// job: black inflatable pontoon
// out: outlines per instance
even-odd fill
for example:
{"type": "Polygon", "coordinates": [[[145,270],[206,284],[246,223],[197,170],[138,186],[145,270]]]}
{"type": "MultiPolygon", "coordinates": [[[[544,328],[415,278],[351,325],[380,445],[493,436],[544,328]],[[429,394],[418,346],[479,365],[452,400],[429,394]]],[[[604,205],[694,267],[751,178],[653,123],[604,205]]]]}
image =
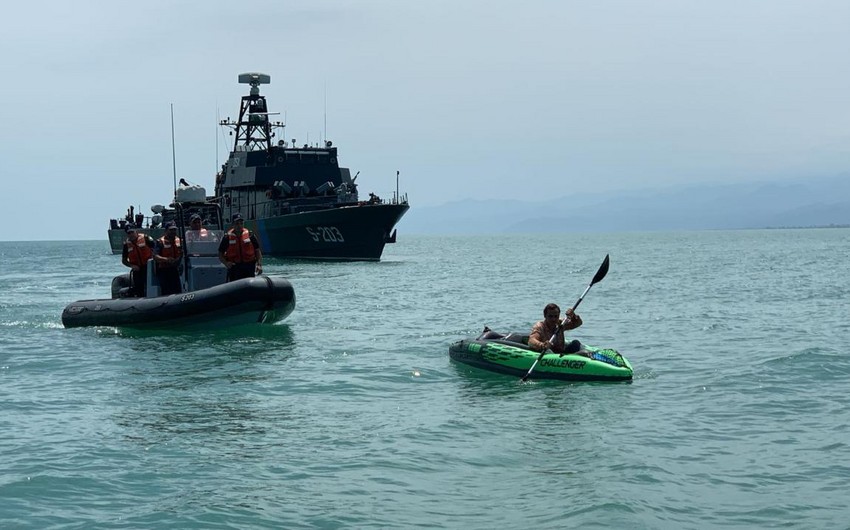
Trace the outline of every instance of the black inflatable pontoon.
{"type": "Polygon", "coordinates": [[[282,320],[293,311],[295,304],[294,288],[287,280],[277,277],[261,276],[254,278],[248,278],[187,293],[149,298],[125,298],[77,301],[67,305],[62,314],[62,322],[65,327],[98,326],[108,326],[138,328],[161,328],[220,327],[262,322],[270,323],[282,320]]]}

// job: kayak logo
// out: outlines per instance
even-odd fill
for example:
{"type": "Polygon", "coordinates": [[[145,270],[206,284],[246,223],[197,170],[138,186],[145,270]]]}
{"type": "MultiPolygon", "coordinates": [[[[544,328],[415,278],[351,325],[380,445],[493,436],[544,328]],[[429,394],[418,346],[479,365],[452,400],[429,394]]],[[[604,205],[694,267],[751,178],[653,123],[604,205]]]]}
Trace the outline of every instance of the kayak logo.
{"type": "Polygon", "coordinates": [[[545,358],[540,361],[541,366],[560,368],[567,368],[577,370],[581,370],[585,365],[587,361],[581,361],[562,359],[547,359],[545,358]]]}

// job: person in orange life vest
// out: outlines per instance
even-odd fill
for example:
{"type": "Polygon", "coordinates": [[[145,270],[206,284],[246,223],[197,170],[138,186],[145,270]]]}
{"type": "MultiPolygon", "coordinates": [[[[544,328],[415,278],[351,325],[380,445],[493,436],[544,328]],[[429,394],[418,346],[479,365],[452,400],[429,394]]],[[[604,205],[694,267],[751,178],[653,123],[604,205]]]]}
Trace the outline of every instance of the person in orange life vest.
{"type": "Polygon", "coordinates": [[[156,273],[159,280],[160,288],[160,295],[180,294],[182,291],[179,269],[180,261],[183,254],[181,239],[177,235],[177,227],[174,221],[169,221],[164,227],[166,232],[156,243],[153,258],[156,262],[156,273]]]}
{"type": "Polygon", "coordinates": [[[253,277],[257,274],[262,274],[262,254],[259,242],[255,235],[244,227],[244,220],[239,212],[232,217],[232,228],[225,234],[219,246],[219,260],[228,268],[227,281],[229,282],[244,278],[253,277]]]}
{"type": "Polygon", "coordinates": [[[201,217],[197,214],[193,214],[190,219],[190,229],[186,231],[186,236],[187,244],[196,241],[216,241],[215,234],[204,228],[201,217]]]}
{"type": "Polygon", "coordinates": [[[536,323],[533,327],[529,337],[528,344],[533,350],[540,352],[550,349],[556,353],[565,353],[565,343],[564,330],[571,330],[581,326],[583,322],[580,316],[574,313],[573,308],[568,308],[565,314],[563,328],[559,329],[560,317],[560,307],[553,303],[545,305],[544,312],[544,320],[536,323]],[[549,340],[555,334],[555,338],[550,346],[549,340]]]}
{"type": "Polygon", "coordinates": [[[131,282],[133,295],[139,297],[144,297],[146,293],[147,267],[147,261],[152,258],[154,243],[153,239],[132,226],[128,225],[125,229],[127,236],[122,252],[122,263],[126,266],[131,268],[131,282]]]}

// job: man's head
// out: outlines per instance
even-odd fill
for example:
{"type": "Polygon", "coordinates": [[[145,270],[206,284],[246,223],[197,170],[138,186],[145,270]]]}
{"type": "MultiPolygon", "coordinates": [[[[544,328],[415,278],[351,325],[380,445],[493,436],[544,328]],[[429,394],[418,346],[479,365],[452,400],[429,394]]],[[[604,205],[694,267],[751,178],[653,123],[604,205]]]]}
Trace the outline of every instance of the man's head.
{"type": "Polygon", "coordinates": [[[190,219],[190,225],[193,230],[199,230],[202,226],[202,221],[201,217],[197,214],[193,214],[190,219]]]}
{"type": "Polygon", "coordinates": [[[554,303],[550,303],[545,306],[543,314],[546,321],[552,323],[550,322],[558,323],[560,316],[560,309],[558,305],[554,303]]]}
{"type": "Polygon", "coordinates": [[[235,226],[242,226],[244,222],[244,220],[241,214],[242,213],[235,213],[232,217],[232,224],[235,226]]]}

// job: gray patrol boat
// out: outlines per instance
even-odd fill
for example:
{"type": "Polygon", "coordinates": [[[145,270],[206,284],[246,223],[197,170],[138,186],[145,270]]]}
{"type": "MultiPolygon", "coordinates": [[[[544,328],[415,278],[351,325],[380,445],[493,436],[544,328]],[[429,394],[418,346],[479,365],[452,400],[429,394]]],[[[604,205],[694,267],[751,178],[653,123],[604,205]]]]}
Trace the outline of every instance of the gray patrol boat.
{"type": "MultiPolygon", "coordinates": [[[[329,140],[318,146],[300,145],[284,140],[274,141],[276,130],[282,131],[285,125],[269,118],[277,113],[269,112],[265,96],[260,94],[260,86],[271,82],[270,76],[262,73],[246,73],[238,76],[239,83],[251,85],[249,94],[242,97],[237,121],[221,120],[220,125],[229,129],[234,138],[232,150],[216,176],[214,196],[205,197],[207,202],[218,204],[226,220],[238,211],[245,219],[245,226],[258,235],[265,256],[327,260],[380,260],[385,245],[396,241],[396,225],[409,208],[406,194],[400,194],[396,177],[396,190],[391,199],[384,200],[372,193],[363,201],[358,194],[357,175],[352,177],[349,169],[339,165],[337,149],[329,140]]],[[[109,234],[113,252],[120,253],[124,238],[123,226],[132,222],[154,237],[159,235],[164,216],[157,214],[149,218],[130,209],[124,219],[112,219],[109,234]]]]}

